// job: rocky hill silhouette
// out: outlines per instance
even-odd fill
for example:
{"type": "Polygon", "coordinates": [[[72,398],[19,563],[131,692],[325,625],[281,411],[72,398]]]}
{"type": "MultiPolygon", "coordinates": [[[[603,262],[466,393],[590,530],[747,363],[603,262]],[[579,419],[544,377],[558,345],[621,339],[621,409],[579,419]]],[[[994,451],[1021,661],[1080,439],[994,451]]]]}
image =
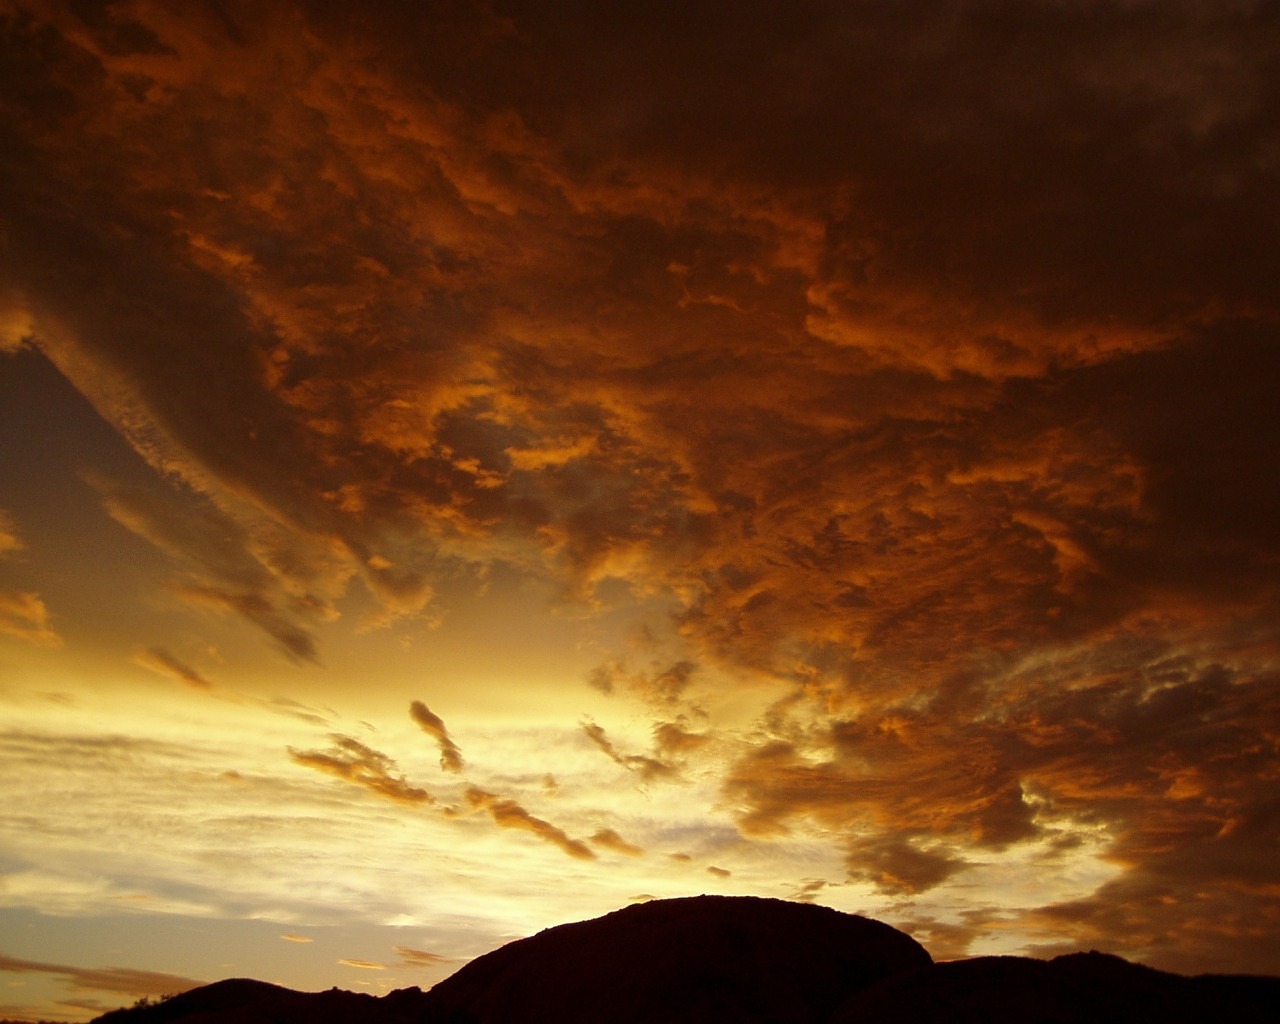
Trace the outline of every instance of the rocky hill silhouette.
{"type": "Polygon", "coordinates": [[[478,958],[427,992],[406,988],[380,998],[337,990],[309,994],[243,978],[218,982],[153,1005],[115,1011],[97,1019],[102,1024],[550,1024],[886,1024],[933,1022],[952,1024],[1176,1024],[1205,1021],[1249,1023],[1280,1020],[1280,978],[1172,975],[1099,953],[1075,954],[1046,961],[1020,957],[986,957],[936,964],[914,939],[881,922],[813,905],[748,897],[703,896],[638,904],[590,921],[554,927],[478,958]]]}

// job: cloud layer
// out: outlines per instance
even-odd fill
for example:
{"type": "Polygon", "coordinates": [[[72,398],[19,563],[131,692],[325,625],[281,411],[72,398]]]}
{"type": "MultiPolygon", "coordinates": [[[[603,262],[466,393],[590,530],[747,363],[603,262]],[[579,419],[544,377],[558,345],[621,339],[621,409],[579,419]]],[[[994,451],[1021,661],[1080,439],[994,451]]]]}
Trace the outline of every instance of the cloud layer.
{"type": "MultiPolygon", "coordinates": [[[[1274,848],[1280,803],[1280,486],[1274,381],[1280,378],[1279,23],[1266,2],[1060,5],[1055,3],[698,5],[478,3],[430,11],[395,3],[357,14],[332,4],[210,5],[184,10],[133,0],[99,5],[4,3],[0,84],[0,311],[4,352],[35,347],[156,471],[149,485],[85,471],[107,516],[166,557],[164,607],[238,621],[294,664],[323,672],[326,637],[448,626],[452,606],[542,586],[570,619],[647,610],[629,640],[601,653],[582,690],[620,708],[606,728],[566,705],[563,732],[591,758],[565,769],[527,748],[504,774],[455,741],[441,716],[416,699],[409,715],[436,747],[451,790],[437,798],[388,755],[343,731],[324,750],[291,740],[287,757],[401,805],[523,830],[583,864],[680,846],[650,820],[621,821],[573,796],[575,770],[703,800],[733,841],[699,848],[699,877],[743,878],[736,855],[793,840],[836,852],[840,878],[805,871],[787,884],[816,899],[845,884],[900,902],[956,950],[987,930],[1022,929],[1029,942],[1099,945],[1184,968],[1211,963],[1277,971],[1274,848]],[[1083,895],[1026,902],[973,881],[1004,862],[1069,878],[1100,856],[1116,874],[1083,895]],[[530,811],[551,768],[573,807],[557,825],[530,811]]],[[[53,651],[62,625],[36,588],[0,581],[0,632],[53,651]]],[[[137,637],[139,665],[200,691],[213,685],[162,642],[137,637]]],[[[35,557],[0,513],[0,558],[35,557]]]]}

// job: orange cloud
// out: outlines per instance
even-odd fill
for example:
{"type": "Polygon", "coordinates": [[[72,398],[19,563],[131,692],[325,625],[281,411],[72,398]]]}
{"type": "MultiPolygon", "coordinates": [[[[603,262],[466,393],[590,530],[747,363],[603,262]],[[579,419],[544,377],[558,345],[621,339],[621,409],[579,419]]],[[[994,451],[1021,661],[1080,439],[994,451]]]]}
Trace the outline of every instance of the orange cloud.
{"type": "Polygon", "coordinates": [[[831,884],[825,879],[805,879],[788,898],[797,902],[813,902],[818,894],[831,884]]]}
{"type": "Polygon", "coordinates": [[[455,773],[461,772],[464,764],[461,752],[450,736],[442,720],[419,701],[414,701],[410,706],[410,714],[413,720],[430,736],[435,739],[440,749],[440,761],[442,769],[455,773]]]}
{"type": "MultiPolygon", "coordinates": [[[[720,794],[742,831],[762,838],[816,822],[846,856],[850,875],[905,898],[950,884],[987,852],[1070,841],[1072,829],[1096,829],[1125,875],[1099,895],[1027,919],[1087,941],[1110,934],[1176,958],[1175,925],[1152,907],[1187,903],[1208,934],[1215,907],[1245,951],[1244,892],[1273,913],[1259,868],[1272,850],[1280,504],[1274,383],[1280,376],[1274,35],[1258,10],[1175,1],[1153,11],[1018,5],[992,34],[989,5],[937,12],[801,4],[746,32],[728,4],[691,19],[659,9],[644,24],[593,15],[586,34],[576,5],[449,18],[387,6],[353,21],[339,10],[242,9],[223,21],[141,7],[102,18],[32,12],[10,26],[0,129],[13,139],[0,206],[6,236],[4,348],[40,351],[157,472],[151,486],[89,476],[110,514],[170,562],[169,598],[229,615],[297,662],[319,664],[321,627],[357,603],[359,629],[416,617],[501,564],[551,583],[582,611],[660,606],[648,625],[671,649],[641,671],[607,650],[590,684],[660,712],[650,753],[625,753],[594,723],[582,731],[607,758],[644,781],[674,778],[720,726],[689,732],[695,694],[736,706],[739,688],[775,687],[773,707],[733,736],[720,794]]],[[[330,751],[292,752],[296,762],[410,804],[431,802],[382,754],[341,736],[330,751]]],[[[48,647],[60,641],[42,597],[27,583],[0,593],[0,631],[48,647]]],[[[591,851],[512,803],[478,790],[471,804],[581,856],[591,851]]],[[[417,701],[410,711],[454,772],[463,759],[439,718],[417,701]]],[[[167,655],[150,665],[196,686],[200,677],[167,655]]],[[[17,530],[0,518],[0,553],[17,551],[17,530]]]]}
{"type": "Polygon", "coordinates": [[[25,548],[18,534],[16,526],[11,516],[4,510],[0,508],[0,559],[25,548]]]}
{"type": "Polygon", "coordinates": [[[413,786],[401,775],[396,774],[396,763],[386,755],[348,737],[336,734],[332,737],[333,745],[329,751],[305,751],[289,748],[290,756],[295,763],[344,779],[394,801],[409,804],[433,804],[436,798],[420,787],[413,786]]]}
{"type": "Polygon", "coordinates": [[[163,648],[152,647],[138,653],[134,659],[136,663],[157,673],[176,680],[197,689],[208,691],[214,689],[215,685],[197,671],[179,660],[163,648]]]}
{"type": "Polygon", "coordinates": [[[0,591],[0,632],[4,633],[40,647],[60,647],[63,642],[62,638],[52,627],[51,616],[43,601],[37,594],[29,592],[10,592],[0,591]]]}
{"type": "Polygon", "coordinates": [[[711,738],[708,734],[690,732],[677,722],[663,722],[655,725],[653,730],[655,750],[668,757],[681,754],[690,753],[703,747],[711,738]]]}
{"type": "Polygon", "coordinates": [[[629,771],[636,772],[645,782],[663,779],[670,779],[678,777],[678,772],[672,764],[644,755],[624,755],[618,752],[603,728],[594,723],[584,723],[581,728],[584,734],[607,756],[617,764],[629,771]]]}
{"type": "Polygon", "coordinates": [[[527,810],[514,801],[501,798],[478,787],[470,786],[466,791],[466,799],[471,806],[488,812],[496,824],[502,827],[525,830],[558,847],[571,857],[584,860],[593,860],[597,857],[585,843],[571,838],[559,828],[530,814],[527,810]]]}
{"type": "Polygon", "coordinates": [[[400,966],[409,968],[418,967],[434,967],[451,962],[450,958],[426,951],[403,946],[395,946],[396,952],[402,957],[400,966]]]}
{"type": "Polygon", "coordinates": [[[367,970],[386,970],[386,965],[381,963],[359,959],[341,958],[337,962],[342,965],[367,970]]]}
{"type": "Polygon", "coordinates": [[[645,855],[643,849],[627,841],[613,829],[600,829],[590,837],[590,842],[595,846],[628,856],[636,857],[645,855]]]}
{"type": "Polygon", "coordinates": [[[18,973],[43,973],[59,975],[77,991],[99,991],[141,996],[162,995],[174,995],[205,984],[200,981],[169,974],[124,968],[85,968],[21,959],[0,955],[0,970],[18,973]]]}
{"type": "Polygon", "coordinates": [[[962,858],[932,849],[923,849],[901,837],[869,841],[854,841],[849,854],[850,877],[869,880],[882,891],[894,895],[915,894],[937,886],[965,867],[966,863],[962,858]]]}

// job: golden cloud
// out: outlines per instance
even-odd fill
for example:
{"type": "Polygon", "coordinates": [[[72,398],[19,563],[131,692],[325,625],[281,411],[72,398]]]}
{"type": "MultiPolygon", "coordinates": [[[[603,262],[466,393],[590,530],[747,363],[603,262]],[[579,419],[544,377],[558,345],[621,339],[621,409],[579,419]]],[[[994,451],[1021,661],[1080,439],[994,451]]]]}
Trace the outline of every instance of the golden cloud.
{"type": "Polygon", "coordinates": [[[176,680],[197,689],[208,691],[216,686],[196,670],[185,664],[163,648],[152,647],[138,653],[134,659],[136,663],[159,674],[176,680]]]}
{"type": "Polygon", "coordinates": [[[401,775],[396,774],[397,764],[388,756],[367,746],[352,738],[336,734],[332,737],[333,745],[329,751],[303,751],[289,748],[290,758],[296,763],[346,780],[396,802],[411,804],[434,804],[436,799],[427,791],[412,785],[401,775]]]}
{"type": "Polygon", "coordinates": [[[443,721],[420,701],[413,701],[410,706],[410,716],[428,735],[435,739],[440,749],[440,762],[442,769],[456,774],[465,767],[461,751],[449,735],[443,721]]]}
{"type": "Polygon", "coordinates": [[[584,842],[570,838],[562,829],[534,816],[513,800],[501,798],[476,786],[468,786],[465,795],[468,803],[473,807],[487,811],[495,823],[502,827],[528,831],[557,847],[570,856],[582,860],[594,860],[597,856],[584,842]]]}
{"type": "Polygon", "coordinates": [[[18,973],[43,973],[59,975],[77,991],[98,991],[140,996],[163,995],[174,995],[205,984],[201,981],[168,974],[125,968],[85,968],[16,958],[0,955],[0,970],[18,973]]]}
{"type": "Polygon", "coordinates": [[[40,647],[60,647],[63,642],[62,638],[53,628],[50,612],[37,593],[0,591],[0,633],[4,633],[40,647]]]}

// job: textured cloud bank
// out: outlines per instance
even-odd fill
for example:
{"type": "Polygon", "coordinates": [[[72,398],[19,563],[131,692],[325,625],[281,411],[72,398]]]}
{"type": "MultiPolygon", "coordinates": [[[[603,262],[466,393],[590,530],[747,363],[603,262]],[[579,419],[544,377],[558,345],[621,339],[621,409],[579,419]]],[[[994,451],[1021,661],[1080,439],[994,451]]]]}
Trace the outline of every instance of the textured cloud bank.
{"type": "MultiPolygon", "coordinates": [[[[1279,510],[1278,323],[1280,26],[1267,3],[734,5],[479,4],[436,14],[394,4],[357,16],[327,4],[177,8],[142,1],[98,6],[6,3],[0,134],[6,334],[45,353],[161,474],[152,490],[94,477],[110,516],[171,558],[171,599],[238,616],[298,662],[323,661],[319,629],[347,613],[361,630],[425,619],[447,590],[501,565],[550,581],[587,609],[655,599],[675,610],[650,633],[681,648],[675,661],[633,650],[605,658],[590,683],[655,715],[652,754],[632,753],[594,723],[582,728],[593,746],[643,783],[716,771],[722,805],[748,840],[817,829],[847,857],[848,877],[907,900],[1023,847],[1053,872],[1085,841],[1101,843],[1122,874],[1089,899],[1030,909],[1021,925],[1036,933],[1194,965],[1215,944],[1242,966],[1273,970],[1276,924],[1279,510]],[[745,683],[775,686],[771,709],[747,727],[720,725],[713,711],[745,683]]],[[[434,801],[379,751],[341,735],[329,751],[293,751],[294,760],[408,804],[434,801]]],[[[587,861],[592,848],[506,798],[472,785],[467,803],[587,861]]],[[[33,593],[3,593],[0,630],[54,644],[48,611],[33,593]]],[[[450,772],[463,762],[441,719],[415,703],[450,772]]],[[[200,676],[156,648],[145,664],[197,686],[200,676]]],[[[594,844],[627,853],[617,832],[595,831],[594,844]]]]}

